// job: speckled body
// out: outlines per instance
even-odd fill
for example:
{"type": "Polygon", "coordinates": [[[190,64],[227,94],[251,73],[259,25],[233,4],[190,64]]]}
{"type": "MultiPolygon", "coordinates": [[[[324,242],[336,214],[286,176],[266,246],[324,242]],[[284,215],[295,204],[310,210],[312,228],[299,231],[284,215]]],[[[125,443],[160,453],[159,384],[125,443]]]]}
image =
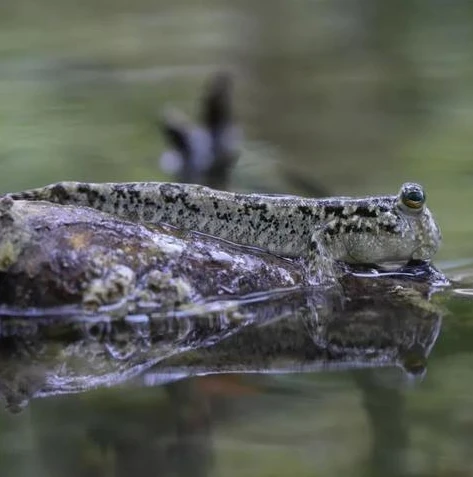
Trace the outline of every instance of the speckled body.
{"type": "Polygon", "coordinates": [[[242,194],[214,190],[200,185],[169,183],[89,183],[63,182],[41,188],[8,195],[14,199],[48,201],[68,205],[88,206],[120,217],[124,219],[149,224],[166,223],[183,229],[197,231],[224,239],[238,244],[257,247],[282,256],[303,258],[322,251],[331,258],[351,263],[404,263],[410,260],[430,260],[437,250],[441,240],[440,232],[429,210],[425,207],[418,213],[409,213],[399,206],[399,195],[356,198],[340,197],[317,199],[280,195],[242,194]]]}

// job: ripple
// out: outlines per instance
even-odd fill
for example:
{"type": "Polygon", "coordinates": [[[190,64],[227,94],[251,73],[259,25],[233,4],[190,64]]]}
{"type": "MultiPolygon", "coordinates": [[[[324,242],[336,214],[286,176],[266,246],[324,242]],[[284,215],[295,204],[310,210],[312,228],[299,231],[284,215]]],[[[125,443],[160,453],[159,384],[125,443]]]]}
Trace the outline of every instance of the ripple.
{"type": "Polygon", "coordinates": [[[453,290],[453,293],[464,296],[473,296],[473,289],[471,288],[458,288],[453,290]]]}

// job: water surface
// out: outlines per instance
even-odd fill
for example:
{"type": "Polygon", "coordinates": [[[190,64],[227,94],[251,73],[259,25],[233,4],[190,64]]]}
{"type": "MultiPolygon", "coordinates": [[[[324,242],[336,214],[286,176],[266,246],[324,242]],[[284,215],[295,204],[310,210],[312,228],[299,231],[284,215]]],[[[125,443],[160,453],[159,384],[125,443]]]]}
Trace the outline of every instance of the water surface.
{"type": "Polygon", "coordinates": [[[306,290],[270,296],[240,304],[240,314],[230,313],[228,305],[214,306],[212,311],[164,317],[129,316],[125,320],[72,314],[68,316],[2,317],[0,389],[7,404],[0,414],[2,437],[0,468],[7,475],[169,475],[287,475],[289,471],[304,475],[441,475],[469,465],[469,407],[468,378],[472,358],[468,321],[471,304],[471,270],[459,267],[448,272],[463,279],[449,287],[428,287],[425,281],[377,277],[349,279],[342,290],[306,290]]]}

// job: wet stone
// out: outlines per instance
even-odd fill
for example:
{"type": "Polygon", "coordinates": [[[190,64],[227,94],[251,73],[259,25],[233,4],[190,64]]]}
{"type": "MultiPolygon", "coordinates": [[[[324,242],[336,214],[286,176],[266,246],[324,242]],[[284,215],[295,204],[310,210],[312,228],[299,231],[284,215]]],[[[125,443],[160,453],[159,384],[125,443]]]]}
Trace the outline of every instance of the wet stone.
{"type": "Polygon", "coordinates": [[[2,225],[0,237],[0,304],[21,308],[75,305],[91,310],[96,310],[103,306],[125,303],[124,312],[135,309],[138,302],[153,302],[160,308],[178,308],[189,303],[224,293],[238,295],[287,287],[305,283],[300,267],[290,261],[260,252],[256,252],[205,236],[189,233],[183,234],[171,228],[154,226],[150,227],[121,220],[114,216],[88,208],[57,205],[52,203],[2,199],[0,203],[0,218],[7,216],[11,219],[2,225]]]}

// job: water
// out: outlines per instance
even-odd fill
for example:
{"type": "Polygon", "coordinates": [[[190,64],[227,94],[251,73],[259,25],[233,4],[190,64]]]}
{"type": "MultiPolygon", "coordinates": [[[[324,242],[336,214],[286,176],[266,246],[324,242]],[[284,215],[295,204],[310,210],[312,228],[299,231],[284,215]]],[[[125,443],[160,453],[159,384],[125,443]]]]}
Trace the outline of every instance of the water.
{"type": "Polygon", "coordinates": [[[290,470],[305,475],[439,475],[470,466],[470,404],[468,378],[472,358],[468,321],[471,304],[471,269],[456,265],[448,274],[463,277],[451,286],[427,286],[425,280],[386,276],[350,277],[343,282],[343,289],[324,290],[310,289],[267,296],[241,303],[239,317],[225,313],[225,307],[213,307],[213,312],[154,318],[144,315],[129,316],[125,321],[81,315],[1,318],[1,355],[0,387],[6,405],[0,416],[2,439],[0,469],[8,475],[151,475],[203,475],[286,475],[290,470]]]}
{"type": "Polygon", "coordinates": [[[234,178],[238,188],[297,193],[308,183],[320,185],[335,194],[395,193],[401,183],[412,179],[425,185],[429,203],[442,229],[445,241],[434,263],[454,281],[450,287],[434,289],[429,302],[408,300],[399,305],[389,293],[351,291],[352,301],[347,313],[338,294],[300,294],[250,306],[246,321],[230,321],[222,310],[183,320],[152,322],[145,316],[135,316],[120,325],[78,316],[69,320],[1,320],[0,391],[7,399],[0,413],[0,474],[14,477],[191,475],[220,476],[466,476],[472,474],[471,333],[473,248],[471,132],[473,123],[471,68],[472,9],[470,3],[412,2],[364,0],[227,2],[223,0],[134,2],[4,1],[0,8],[0,191],[20,190],[60,180],[117,181],[163,179],[155,165],[164,145],[155,125],[158,112],[170,103],[194,116],[199,90],[209,74],[223,67],[233,70],[236,80],[236,109],[245,133],[244,152],[234,178]]]}

